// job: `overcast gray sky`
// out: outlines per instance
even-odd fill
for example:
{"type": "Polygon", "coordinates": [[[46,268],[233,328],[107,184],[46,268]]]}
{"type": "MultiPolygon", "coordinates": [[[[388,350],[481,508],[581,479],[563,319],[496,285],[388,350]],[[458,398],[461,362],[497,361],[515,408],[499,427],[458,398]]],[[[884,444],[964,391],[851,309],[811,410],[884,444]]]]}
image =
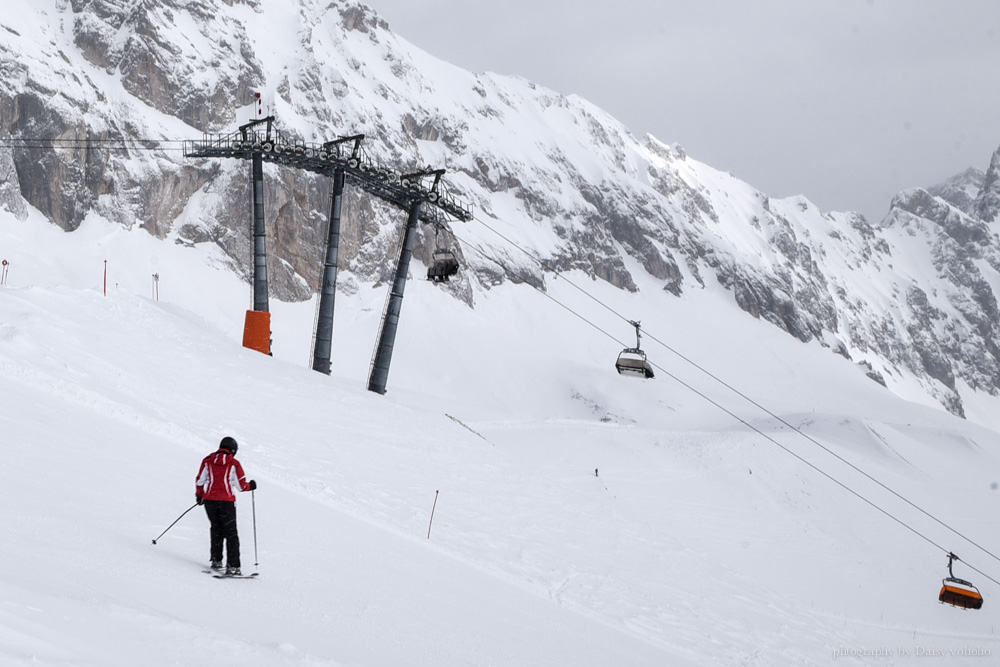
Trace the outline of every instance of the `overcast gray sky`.
{"type": "Polygon", "coordinates": [[[804,194],[824,210],[858,210],[875,222],[881,219],[895,193],[908,187],[932,185],[972,166],[985,170],[1000,141],[1000,0],[513,0],[366,0],[397,34],[436,56],[470,71],[520,75],[563,94],[577,93],[619,118],[639,137],[648,132],[665,142],[681,144],[692,157],[733,174],[775,197],[804,194]]]}

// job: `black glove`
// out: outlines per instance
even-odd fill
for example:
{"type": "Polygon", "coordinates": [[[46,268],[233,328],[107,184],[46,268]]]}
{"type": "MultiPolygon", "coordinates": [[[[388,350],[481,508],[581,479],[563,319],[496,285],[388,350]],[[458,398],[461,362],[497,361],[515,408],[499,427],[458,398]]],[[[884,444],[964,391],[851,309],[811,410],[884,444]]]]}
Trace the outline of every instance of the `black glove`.
{"type": "Polygon", "coordinates": [[[204,502],[202,497],[196,496],[196,504],[200,506],[201,505],[203,505],[203,501],[204,502]]]}
{"type": "Polygon", "coordinates": [[[250,480],[249,483],[249,490],[253,491],[257,488],[257,484],[256,484],[255,480],[250,480]]]}

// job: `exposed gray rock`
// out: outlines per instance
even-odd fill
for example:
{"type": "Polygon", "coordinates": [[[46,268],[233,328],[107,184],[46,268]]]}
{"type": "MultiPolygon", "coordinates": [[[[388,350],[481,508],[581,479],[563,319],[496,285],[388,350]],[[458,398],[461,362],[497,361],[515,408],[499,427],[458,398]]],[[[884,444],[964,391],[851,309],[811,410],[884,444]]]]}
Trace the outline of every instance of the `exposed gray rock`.
{"type": "Polygon", "coordinates": [[[977,168],[971,167],[965,171],[952,177],[941,183],[927,188],[928,192],[942,199],[967,214],[975,216],[975,202],[977,197],[982,190],[985,180],[985,173],[977,168]]]}
{"type": "Polygon", "coordinates": [[[25,220],[28,216],[27,203],[20,193],[15,163],[10,149],[0,149],[0,206],[10,212],[19,220],[25,220]]]}
{"type": "Polygon", "coordinates": [[[982,189],[975,201],[975,212],[979,218],[987,222],[994,222],[1000,213],[1000,147],[992,156],[990,165],[985,175],[982,189]]]}
{"type": "Polygon", "coordinates": [[[126,91],[151,107],[179,118],[190,125],[205,131],[220,129],[234,120],[234,108],[251,103],[254,89],[263,83],[264,78],[243,25],[220,10],[219,3],[211,0],[190,3],[171,0],[160,0],[156,3],[125,3],[118,0],[76,0],[72,3],[74,43],[89,62],[110,73],[117,72],[126,91]],[[198,34],[188,34],[188,26],[197,26],[198,34]]]}

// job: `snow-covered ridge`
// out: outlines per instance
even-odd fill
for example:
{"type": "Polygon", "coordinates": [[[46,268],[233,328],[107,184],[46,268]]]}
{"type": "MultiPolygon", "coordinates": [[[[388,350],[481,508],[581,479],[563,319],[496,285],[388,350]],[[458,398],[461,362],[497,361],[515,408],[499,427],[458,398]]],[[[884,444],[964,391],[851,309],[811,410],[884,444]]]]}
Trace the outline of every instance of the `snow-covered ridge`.
{"type": "MultiPolygon", "coordinates": [[[[24,5],[2,17],[2,133],[17,147],[0,150],[0,170],[17,180],[0,188],[1,203],[23,218],[26,202],[64,229],[75,230],[91,213],[177,243],[219,245],[234,271],[246,278],[251,267],[246,163],[187,161],[167,144],[143,151],[141,139],[195,139],[203,131],[230,130],[251,117],[252,92],[260,90],[284,133],[314,142],[349,133],[365,133],[367,150],[378,160],[406,167],[444,167],[452,190],[473,204],[478,216],[557,271],[577,270],[633,293],[641,270],[673,296],[697,295],[716,283],[726,287],[740,308],[806,342],[816,341],[854,362],[866,364],[890,389],[911,397],[910,380],[956,415],[964,412],[963,386],[995,396],[1000,386],[995,310],[996,236],[988,224],[1000,209],[996,157],[977,188],[966,181],[925,206],[903,195],[877,225],[853,213],[823,213],[803,196],[777,200],[653,137],[635,138],[621,123],[579,97],[560,94],[519,78],[467,72],[439,60],[394,35],[379,16],[359,2],[172,0],[136,5],[108,0],[55,0],[24,5]],[[18,145],[37,138],[99,137],[126,143],[37,150],[18,145]],[[948,229],[977,229],[970,237],[950,236],[948,229]]],[[[319,280],[330,184],[322,179],[268,167],[265,187],[273,295],[292,302],[308,299],[319,280]]],[[[402,214],[349,190],[341,246],[344,291],[389,278],[402,214]]],[[[466,271],[451,290],[471,305],[477,290],[511,280],[544,286],[551,276],[503,240],[473,223],[450,230],[466,271]],[[486,258],[463,243],[486,249],[486,258]]],[[[427,262],[434,244],[433,234],[423,229],[414,257],[427,262]]]]}

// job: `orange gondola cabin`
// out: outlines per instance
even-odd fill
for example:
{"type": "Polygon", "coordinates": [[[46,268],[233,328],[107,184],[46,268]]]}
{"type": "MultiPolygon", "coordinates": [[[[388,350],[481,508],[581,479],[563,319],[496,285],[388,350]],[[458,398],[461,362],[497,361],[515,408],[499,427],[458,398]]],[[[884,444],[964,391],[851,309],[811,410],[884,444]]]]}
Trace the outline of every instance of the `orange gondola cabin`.
{"type": "Polygon", "coordinates": [[[942,603],[965,609],[980,609],[983,604],[983,597],[977,588],[971,583],[965,580],[954,577],[952,570],[952,562],[959,559],[953,554],[949,552],[949,577],[942,580],[942,587],[938,599],[942,603]]]}

